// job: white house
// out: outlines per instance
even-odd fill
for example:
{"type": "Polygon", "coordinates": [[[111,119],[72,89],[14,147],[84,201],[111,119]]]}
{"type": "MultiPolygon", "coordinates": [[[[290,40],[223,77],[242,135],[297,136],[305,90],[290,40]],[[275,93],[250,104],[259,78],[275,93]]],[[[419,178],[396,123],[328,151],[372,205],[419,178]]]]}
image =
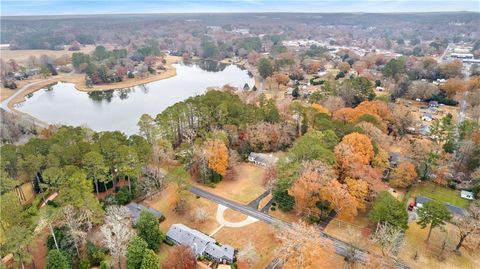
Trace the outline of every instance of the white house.
{"type": "Polygon", "coordinates": [[[248,161],[260,166],[266,167],[267,166],[274,165],[278,160],[279,159],[271,154],[259,153],[251,152],[248,157],[248,161]]]}
{"type": "Polygon", "coordinates": [[[462,198],[470,200],[474,200],[474,194],[472,192],[468,191],[462,190],[460,194],[462,198]]]}

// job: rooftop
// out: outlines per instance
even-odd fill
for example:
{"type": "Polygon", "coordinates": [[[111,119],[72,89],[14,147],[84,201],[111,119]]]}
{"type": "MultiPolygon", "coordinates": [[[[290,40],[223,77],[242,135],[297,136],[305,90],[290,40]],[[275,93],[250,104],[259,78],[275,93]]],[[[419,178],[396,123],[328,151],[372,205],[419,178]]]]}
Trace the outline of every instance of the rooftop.
{"type": "MultiPolygon", "coordinates": [[[[466,215],[466,210],[462,208],[455,206],[452,205],[448,203],[445,203],[445,204],[450,212],[451,213],[454,215],[462,215],[460,216],[466,215]]],[[[417,196],[416,199],[416,203],[419,204],[424,204],[432,201],[434,200],[424,196],[417,196]]]]}
{"type": "Polygon", "coordinates": [[[126,206],[129,210],[131,214],[133,221],[134,224],[136,224],[140,216],[140,212],[143,210],[145,210],[151,213],[157,217],[160,218],[162,217],[162,213],[154,209],[146,207],[140,204],[134,203],[136,202],[132,202],[126,205],[126,206]]]}

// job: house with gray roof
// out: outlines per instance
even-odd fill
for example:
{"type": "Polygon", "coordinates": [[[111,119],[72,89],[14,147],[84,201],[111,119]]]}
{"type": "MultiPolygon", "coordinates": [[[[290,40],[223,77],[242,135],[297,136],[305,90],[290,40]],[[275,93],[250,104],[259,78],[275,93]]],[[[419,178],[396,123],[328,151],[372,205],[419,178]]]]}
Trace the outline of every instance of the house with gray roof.
{"type": "Polygon", "coordinates": [[[278,160],[279,159],[271,154],[259,153],[251,152],[248,157],[248,161],[253,163],[256,165],[262,166],[265,167],[274,165],[278,160]]]}
{"type": "MultiPolygon", "coordinates": [[[[445,203],[449,211],[452,215],[463,216],[467,215],[467,211],[463,208],[458,207],[450,204],[449,203],[445,203]]],[[[416,206],[419,207],[423,207],[423,204],[433,201],[434,200],[424,196],[417,196],[416,199],[416,206]]]]}
{"type": "Polygon", "coordinates": [[[197,257],[206,256],[215,261],[221,263],[233,263],[234,257],[234,248],[228,245],[221,245],[217,244],[216,240],[211,237],[200,232],[196,230],[190,228],[182,224],[172,224],[167,233],[166,234],[167,239],[172,241],[177,244],[185,245],[191,247],[196,256],[197,257]]]}
{"type": "Polygon", "coordinates": [[[136,224],[139,218],[140,218],[140,214],[142,210],[145,210],[151,213],[155,216],[160,219],[164,218],[163,217],[162,213],[154,209],[146,207],[140,204],[134,203],[136,202],[132,202],[126,205],[131,215],[133,223],[136,224]]]}

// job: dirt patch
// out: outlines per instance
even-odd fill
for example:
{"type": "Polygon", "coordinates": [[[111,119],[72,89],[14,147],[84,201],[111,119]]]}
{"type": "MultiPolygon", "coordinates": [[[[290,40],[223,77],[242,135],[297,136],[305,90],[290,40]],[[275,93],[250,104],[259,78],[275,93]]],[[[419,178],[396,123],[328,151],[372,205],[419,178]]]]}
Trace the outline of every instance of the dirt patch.
{"type": "Polygon", "coordinates": [[[43,268],[45,267],[46,258],[47,256],[48,250],[46,246],[46,242],[47,238],[50,233],[45,228],[44,232],[40,233],[39,236],[35,239],[33,243],[30,247],[32,258],[33,263],[26,266],[25,267],[26,269],[43,268]]]}

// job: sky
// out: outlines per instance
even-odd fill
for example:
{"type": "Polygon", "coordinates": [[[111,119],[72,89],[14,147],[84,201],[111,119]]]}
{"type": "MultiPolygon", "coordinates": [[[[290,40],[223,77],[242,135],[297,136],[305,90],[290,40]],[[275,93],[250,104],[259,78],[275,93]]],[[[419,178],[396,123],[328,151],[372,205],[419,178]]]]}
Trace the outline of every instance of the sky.
{"type": "Polygon", "coordinates": [[[204,13],[213,12],[319,12],[371,12],[375,13],[406,12],[468,11],[480,12],[480,0],[458,0],[454,1],[428,0],[339,0],[335,1],[331,0],[190,0],[186,1],[170,0],[0,0],[1,16],[42,15],[98,14],[180,13],[200,12],[204,13]]]}

